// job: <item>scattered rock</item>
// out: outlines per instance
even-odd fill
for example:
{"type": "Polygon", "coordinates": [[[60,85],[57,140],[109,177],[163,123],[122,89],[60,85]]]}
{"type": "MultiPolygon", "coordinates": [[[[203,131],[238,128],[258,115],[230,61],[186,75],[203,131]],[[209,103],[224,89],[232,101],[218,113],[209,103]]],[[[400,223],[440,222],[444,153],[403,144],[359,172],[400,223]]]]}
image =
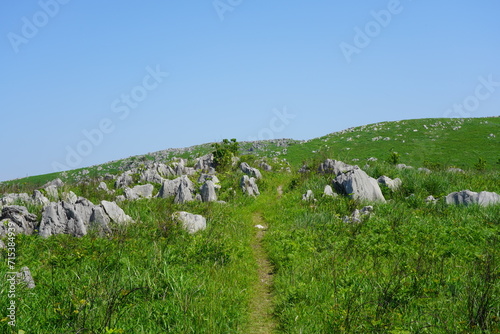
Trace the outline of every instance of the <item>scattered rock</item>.
{"type": "Polygon", "coordinates": [[[254,226],[255,228],[264,230],[267,228],[259,224],[254,226]]]}
{"type": "Polygon", "coordinates": [[[46,184],[41,187],[44,188],[51,186],[55,186],[56,188],[60,188],[64,186],[64,182],[59,178],[55,179],[46,183],[46,184]]]}
{"type": "Polygon", "coordinates": [[[241,180],[240,183],[243,193],[244,193],[250,196],[256,196],[260,195],[260,193],[254,177],[249,178],[248,175],[244,175],[241,180]]]}
{"type": "Polygon", "coordinates": [[[261,179],[262,178],[262,174],[261,173],[257,168],[253,168],[248,165],[248,163],[243,162],[245,163],[241,163],[240,168],[242,171],[244,173],[251,177],[253,177],[257,179],[261,179]]]}
{"type": "Polygon", "coordinates": [[[448,172],[459,173],[465,173],[465,171],[459,168],[452,168],[454,167],[450,168],[447,170],[448,172]]]}
{"type": "Polygon", "coordinates": [[[177,178],[173,180],[164,180],[162,184],[162,186],[159,192],[158,197],[165,198],[171,197],[176,195],[178,189],[180,184],[181,178],[177,178]]]}
{"type": "Polygon", "coordinates": [[[214,184],[212,180],[207,180],[203,185],[200,190],[202,202],[210,202],[217,201],[217,197],[214,184]]]}
{"type": "Polygon", "coordinates": [[[345,216],[343,219],[344,222],[349,223],[359,223],[361,222],[363,217],[370,216],[373,211],[373,206],[366,206],[359,210],[357,209],[353,211],[353,213],[349,216],[345,216]]]}
{"type": "Polygon", "coordinates": [[[404,164],[397,164],[396,167],[398,169],[413,169],[413,167],[412,166],[408,166],[404,164]]]}
{"type": "Polygon", "coordinates": [[[50,185],[44,188],[48,197],[50,199],[55,201],[59,199],[59,197],[58,188],[54,185],[50,185]]]}
{"type": "Polygon", "coordinates": [[[31,203],[32,199],[28,194],[24,193],[16,194],[18,193],[11,193],[6,195],[0,199],[0,206],[4,206],[21,203],[28,204],[26,203],[31,203]]]}
{"type": "Polygon", "coordinates": [[[393,180],[386,176],[380,176],[377,180],[379,184],[385,185],[386,186],[393,191],[397,190],[401,185],[402,183],[401,179],[397,178],[393,180]]]}
{"type": "Polygon", "coordinates": [[[130,186],[133,182],[132,171],[126,171],[126,172],[117,177],[115,183],[115,188],[120,189],[120,188],[124,188],[130,186]]]}
{"type": "Polygon", "coordinates": [[[378,159],[374,157],[371,157],[366,160],[372,162],[378,161],[378,159]]]}
{"type": "Polygon", "coordinates": [[[172,216],[173,220],[177,222],[182,224],[183,228],[191,234],[195,233],[198,231],[206,229],[206,218],[200,215],[197,215],[182,211],[173,214],[172,216]]]}
{"type": "Polygon", "coordinates": [[[272,166],[268,164],[265,162],[261,162],[259,165],[259,167],[263,169],[265,171],[270,171],[272,170],[272,166]]]}
{"type": "Polygon", "coordinates": [[[208,172],[215,166],[214,163],[214,158],[212,153],[211,153],[196,159],[196,162],[194,168],[196,170],[200,170],[203,172],[208,172]]]}
{"type": "Polygon", "coordinates": [[[314,199],[314,192],[313,194],[312,190],[307,190],[306,194],[303,194],[302,199],[304,201],[313,201],[314,199]]]}
{"type": "Polygon", "coordinates": [[[448,204],[463,205],[478,204],[482,206],[494,205],[500,203],[500,195],[494,192],[490,192],[484,191],[477,193],[478,192],[473,192],[469,190],[462,190],[464,191],[450,193],[446,197],[446,203],[448,204]]]}
{"type": "Polygon", "coordinates": [[[105,193],[111,194],[114,192],[112,191],[108,188],[106,183],[104,182],[100,182],[99,187],[98,185],[97,190],[107,192],[105,193]]]}
{"type": "Polygon", "coordinates": [[[6,249],[7,247],[3,241],[1,239],[0,241],[0,249],[6,249]]]}
{"type": "Polygon", "coordinates": [[[16,283],[19,284],[25,284],[28,289],[32,289],[36,286],[33,278],[30,271],[29,267],[25,266],[21,268],[21,269],[16,275],[16,283]]]}
{"type": "Polygon", "coordinates": [[[423,172],[428,174],[431,173],[431,170],[427,168],[418,168],[418,171],[423,172]]]}
{"type": "Polygon", "coordinates": [[[0,218],[0,236],[6,236],[9,231],[9,227],[14,229],[14,234],[25,234],[29,235],[32,234],[37,224],[37,216],[28,212],[27,208],[23,206],[12,205],[3,207],[0,218]],[[14,223],[9,226],[9,222],[14,223]]]}
{"type": "Polygon", "coordinates": [[[310,170],[308,166],[307,165],[303,165],[299,170],[298,172],[301,173],[306,173],[310,172],[310,170]]]}
{"type": "Polygon", "coordinates": [[[78,198],[78,196],[74,193],[71,190],[70,192],[66,192],[62,194],[62,200],[68,202],[72,204],[75,204],[77,202],[78,198]]]}
{"type": "Polygon", "coordinates": [[[129,216],[125,214],[125,213],[115,202],[101,201],[101,205],[105,211],[108,216],[109,216],[112,222],[119,224],[123,224],[128,222],[132,222],[132,218],[129,216]]]}
{"type": "Polygon", "coordinates": [[[193,196],[194,190],[194,186],[190,179],[185,175],[180,177],[180,182],[174,201],[174,203],[183,203],[187,202],[192,201],[194,200],[193,196]]]}
{"type": "Polygon", "coordinates": [[[340,173],[332,183],[338,192],[348,195],[355,199],[371,201],[378,201],[385,202],[385,199],[378,184],[377,180],[368,176],[365,172],[356,166],[345,173],[340,173]]]}
{"type": "Polygon", "coordinates": [[[138,185],[132,188],[126,188],[125,191],[125,198],[128,200],[136,200],[142,198],[151,198],[154,190],[154,186],[151,184],[147,184],[145,185],[138,185]]]}
{"type": "Polygon", "coordinates": [[[437,201],[436,197],[435,199],[434,196],[431,195],[429,196],[425,199],[426,204],[427,203],[436,203],[437,201]]]}
{"type": "Polygon", "coordinates": [[[326,185],[324,189],[324,195],[327,196],[332,197],[336,197],[337,195],[333,190],[331,186],[330,185],[326,185]]]}
{"type": "Polygon", "coordinates": [[[207,180],[211,180],[213,182],[216,189],[220,189],[221,188],[220,184],[220,180],[218,179],[216,175],[205,174],[201,174],[198,179],[197,182],[202,184],[206,182],[207,180]]]}

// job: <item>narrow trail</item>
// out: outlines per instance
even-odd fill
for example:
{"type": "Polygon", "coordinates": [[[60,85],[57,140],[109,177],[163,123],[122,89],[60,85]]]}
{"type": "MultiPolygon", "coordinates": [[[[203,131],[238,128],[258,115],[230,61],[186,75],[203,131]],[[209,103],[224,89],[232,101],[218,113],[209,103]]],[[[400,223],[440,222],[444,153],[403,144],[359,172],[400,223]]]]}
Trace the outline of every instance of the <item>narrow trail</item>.
{"type": "Polygon", "coordinates": [[[253,225],[262,225],[265,229],[257,228],[252,244],[253,253],[257,263],[258,269],[258,282],[255,282],[254,289],[254,293],[250,305],[250,325],[248,334],[264,334],[273,333],[277,326],[273,314],[274,297],[271,290],[273,282],[273,268],[262,244],[262,240],[266,232],[267,226],[260,212],[254,212],[252,219],[253,225]]]}

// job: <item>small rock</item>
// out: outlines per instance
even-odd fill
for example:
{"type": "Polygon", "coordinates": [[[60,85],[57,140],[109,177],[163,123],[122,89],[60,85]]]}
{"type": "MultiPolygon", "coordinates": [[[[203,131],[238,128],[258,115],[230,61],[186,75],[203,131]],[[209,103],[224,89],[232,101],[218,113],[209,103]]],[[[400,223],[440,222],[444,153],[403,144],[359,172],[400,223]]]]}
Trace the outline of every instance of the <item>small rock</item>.
{"type": "Polygon", "coordinates": [[[197,215],[182,211],[173,214],[172,217],[174,220],[182,224],[183,228],[191,234],[198,232],[198,231],[206,229],[206,218],[200,215],[197,215]]]}

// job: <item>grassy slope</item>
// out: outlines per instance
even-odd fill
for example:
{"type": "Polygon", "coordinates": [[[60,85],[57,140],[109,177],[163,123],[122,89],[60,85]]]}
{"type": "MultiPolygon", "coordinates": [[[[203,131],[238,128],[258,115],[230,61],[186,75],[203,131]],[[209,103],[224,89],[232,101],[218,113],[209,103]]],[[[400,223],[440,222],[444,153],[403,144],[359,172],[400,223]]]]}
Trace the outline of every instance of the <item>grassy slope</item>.
{"type": "MultiPolygon", "coordinates": [[[[424,160],[459,167],[471,167],[479,156],[485,158],[492,170],[460,174],[438,171],[428,175],[414,170],[399,170],[380,160],[364,170],[373,177],[384,175],[403,179],[403,188],[395,193],[382,189],[390,202],[375,206],[375,215],[359,225],[345,224],[341,218],[364,205],[345,198],[327,199],[320,196],[325,185],[332,181],[330,175],[266,172],[259,184],[262,195],[255,199],[244,197],[238,189],[240,173],[235,171],[220,176],[223,186],[218,198],[228,201],[228,205],[197,203],[173,205],[171,199],[157,199],[123,203],[122,208],[138,222],[126,228],[117,228],[113,236],[102,238],[90,235],[79,239],[64,236],[42,239],[36,236],[18,236],[17,267],[29,265],[37,283],[36,290],[18,289],[18,328],[37,333],[69,333],[88,328],[81,333],[151,333],[156,332],[187,333],[248,333],[256,290],[259,260],[253,251],[255,214],[261,214],[270,228],[262,242],[274,268],[275,321],[281,333],[326,333],[341,332],[364,333],[480,333],[482,325],[486,332],[497,333],[500,326],[500,244],[500,207],[481,208],[477,207],[460,208],[425,204],[427,195],[442,196],[450,192],[464,189],[500,192],[500,174],[495,163],[498,158],[498,138],[487,138],[490,133],[498,133],[499,118],[460,120],[451,120],[434,141],[412,130],[444,120],[416,120],[366,126],[363,130],[331,135],[288,147],[286,158],[297,168],[305,161],[317,163],[326,157],[347,160],[374,156],[384,160],[391,148],[403,154],[400,162],[420,167],[424,160]],[[207,230],[191,236],[172,225],[168,217],[177,209],[205,215],[208,219],[207,230]],[[309,189],[313,190],[318,200],[314,203],[301,202],[301,196],[309,189]],[[405,143],[391,140],[400,132],[392,129],[403,130],[405,143]],[[391,141],[371,141],[375,136],[389,136],[391,141]],[[284,197],[276,196],[279,185],[283,187],[284,197]],[[440,154],[440,144],[449,155],[440,154]]],[[[95,185],[65,187],[97,203],[106,196],[95,191],[95,185]]],[[[271,147],[265,155],[283,151],[282,147],[271,147]]],[[[0,320],[0,330],[9,330],[5,318],[0,320]]],[[[8,298],[1,298],[0,309],[6,309],[8,298]]],[[[6,283],[3,279],[0,289],[5,295],[6,283]]],[[[41,208],[29,208],[39,216],[41,208]]],[[[116,168],[123,162],[115,162],[110,168],[116,168]]],[[[5,274],[7,268],[1,267],[0,276],[5,274]]]]}

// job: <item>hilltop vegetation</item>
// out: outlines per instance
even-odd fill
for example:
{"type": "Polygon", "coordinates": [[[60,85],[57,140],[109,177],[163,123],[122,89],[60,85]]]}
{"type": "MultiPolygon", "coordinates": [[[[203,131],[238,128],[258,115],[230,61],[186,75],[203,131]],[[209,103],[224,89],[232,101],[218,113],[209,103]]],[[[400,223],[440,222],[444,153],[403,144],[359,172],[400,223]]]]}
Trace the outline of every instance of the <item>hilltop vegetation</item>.
{"type": "MultiPolygon", "coordinates": [[[[240,162],[216,174],[221,183],[216,196],[227,203],[194,201],[174,204],[174,198],[153,198],[123,201],[118,204],[135,222],[127,225],[111,225],[111,233],[104,235],[93,231],[79,238],[62,234],[44,238],[34,234],[16,236],[16,268],[29,267],[37,286],[32,290],[19,284],[17,291],[16,329],[8,325],[9,319],[0,315],[0,331],[7,333],[23,330],[29,333],[227,333],[269,332],[272,328],[281,333],[500,333],[500,204],[484,207],[477,205],[461,206],[445,204],[444,196],[462,190],[500,192],[499,118],[476,119],[430,119],[380,123],[350,129],[305,142],[289,140],[240,144],[240,162]],[[323,195],[325,185],[331,185],[335,175],[317,172],[319,166],[327,157],[358,165],[371,177],[401,178],[401,187],[393,190],[381,186],[386,203],[368,203],[342,195],[334,197],[323,195]],[[265,161],[271,168],[261,169],[262,178],[256,180],[261,195],[254,197],[245,195],[239,186],[243,174],[238,164],[244,162],[258,168],[265,161]],[[171,216],[176,211],[186,211],[207,217],[207,228],[194,234],[187,233],[171,216]],[[355,222],[343,218],[370,204],[374,211],[355,222]],[[272,286],[269,291],[259,285],[264,267],[272,286]],[[315,199],[301,200],[309,189],[315,199]],[[398,168],[395,162],[411,165],[412,169],[398,168]],[[258,223],[265,227],[261,235],[254,226],[258,223]],[[463,172],[449,172],[449,167],[462,168],[463,172]]],[[[60,194],[71,191],[95,203],[105,200],[111,201],[126,193],[103,175],[116,175],[131,169],[142,171],[154,162],[172,163],[173,153],[165,151],[74,171],[7,182],[0,187],[1,193],[31,191],[59,176],[67,183],[59,190],[60,194]],[[104,181],[114,193],[98,190],[99,181],[104,181]]],[[[213,151],[209,144],[175,153],[193,167],[195,158],[213,151]]],[[[0,282],[0,309],[6,310],[9,304],[7,281],[0,282]]],[[[43,207],[29,204],[28,208],[40,221],[43,207]]],[[[140,183],[138,175],[132,173],[133,185],[140,183]]],[[[0,275],[4,278],[9,270],[2,265],[0,275]]],[[[197,173],[188,177],[196,184],[197,173]]],[[[6,260],[8,252],[2,248],[1,254],[6,260]]],[[[161,185],[154,184],[155,194],[161,185]]]]}

